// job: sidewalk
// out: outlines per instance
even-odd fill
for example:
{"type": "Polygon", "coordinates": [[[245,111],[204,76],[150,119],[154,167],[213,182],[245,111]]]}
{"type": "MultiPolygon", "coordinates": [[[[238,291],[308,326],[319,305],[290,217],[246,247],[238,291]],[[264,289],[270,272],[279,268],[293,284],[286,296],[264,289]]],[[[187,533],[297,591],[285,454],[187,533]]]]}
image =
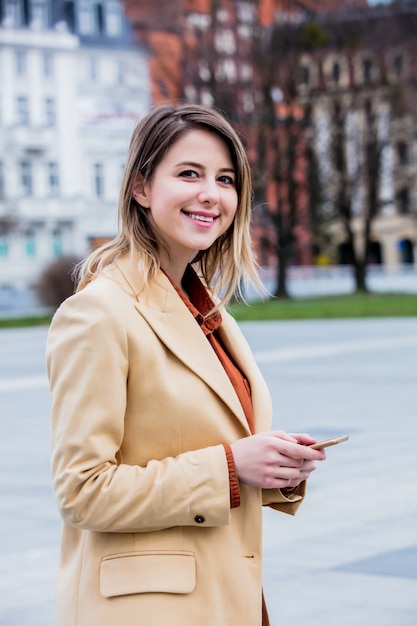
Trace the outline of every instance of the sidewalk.
{"type": "Polygon", "coordinates": [[[348,432],[351,440],[327,450],[327,459],[311,477],[306,500],[294,519],[268,510],[264,514],[265,592],[273,626],[417,626],[417,467],[415,442],[417,438],[417,320],[381,320],[295,322],[242,325],[252,345],[257,345],[258,360],[273,394],[276,415],[274,426],[297,432],[307,431],[320,439],[348,432]]]}
{"type": "MultiPolygon", "coordinates": [[[[348,432],[350,441],[328,449],[326,462],[322,463],[310,479],[307,499],[294,518],[267,509],[264,514],[265,592],[273,626],[417,626],[417,468],[416,457],[417,423],[417,319],[247,323],[242,324],[272,392],[275,410],[274,427],[294,432],[309,432],[319,439],[348,432]]],[[[54,626],[54,579],[58,553],[60,522],[52,497],[49,476],[49,404],[43,357],[46,329],[0,330],[1,359],[0,366],[0,474],[1,486],[0,509],[0,626],[54,626]]]]}

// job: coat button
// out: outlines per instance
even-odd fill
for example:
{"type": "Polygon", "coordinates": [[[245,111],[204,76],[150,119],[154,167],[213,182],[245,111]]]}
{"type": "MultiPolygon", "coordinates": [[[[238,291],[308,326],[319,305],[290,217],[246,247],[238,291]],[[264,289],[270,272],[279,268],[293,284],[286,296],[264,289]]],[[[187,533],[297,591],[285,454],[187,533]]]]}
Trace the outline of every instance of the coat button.
{"type": "Polygon", "coordinates": [[[201,524],[205,522],[205,517],[202,515],[196,515],[194,519],[197,524],[201,524]]]}

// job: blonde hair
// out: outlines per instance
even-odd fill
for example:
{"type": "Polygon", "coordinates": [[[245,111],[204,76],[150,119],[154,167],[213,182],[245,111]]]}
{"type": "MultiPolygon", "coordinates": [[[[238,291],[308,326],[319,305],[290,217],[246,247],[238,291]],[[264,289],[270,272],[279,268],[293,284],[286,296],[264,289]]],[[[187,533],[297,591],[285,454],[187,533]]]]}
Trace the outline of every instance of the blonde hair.
{"type": "Polygon", "coordinates": [[[159,246],[156,235],[148,217],[149,212],[134,199],[133,192],[139,173],[145,180],[150,180],[156,168],[172,145],[184,135],[193,130],[206,130],[219,136],[228,146],[236,173],[236,186],[238,198],[238,206],[234,220],[228,230],[214,242],[210,248],[198,251],[192,262],[208,287],[216,294],[222,293],[221,304],[225,303],[233,296],[243,299],[242,285],[250,283],[262,290],[262,285],[258,276],[252,253],[250,233],[252,191],[250,170],[245,150],[238,135],[226,119],[216,110],[198,105],[178,105],[162,104],[154,107],[137,125],[132,136],[120,193],[118,213],[119,221],[119,235],[93,252],[78,268],[78,292],[90,282],[108,265],[121,256],[134,250],[138,254],[145,284],[153,278],[160,268],[159,246]]]}

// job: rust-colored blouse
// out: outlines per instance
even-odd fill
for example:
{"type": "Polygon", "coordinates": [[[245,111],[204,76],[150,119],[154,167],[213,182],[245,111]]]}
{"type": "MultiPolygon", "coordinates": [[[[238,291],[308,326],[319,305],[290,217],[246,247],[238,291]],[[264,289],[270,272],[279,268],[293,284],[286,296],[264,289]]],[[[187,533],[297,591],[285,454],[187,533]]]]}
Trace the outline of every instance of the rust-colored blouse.
{"type": "MultiPolygon", "coordinates": [[[[194,317],[209,341],[225,370],[233,386],[240,401],[252,434],[254,430],[254,420],[249,383],[226,350],[217,331],[222,321],[221,315],[218,311],[206,318],[215,306],[204,286],[191,266],[188,266],[182,280],[183,291],[171,281],[179,295],[194,317]]],[[[230,446],[224,443],[229,472],[231,509],[240,505],[240,492],[238,479],[230,446]]]]}
{"type": "MultiPolygon", "coordinates": [[[[182,282],[182,290],[171,280],[171,283],[200,326],[221,362],[237,394],[248,422],[251,433],[254,433],[254,418],[249,383],[224,346],[217,331],[222,321],[220,312],[215,313],[209,317],[205,317],[214,309],[214,304],[204,286],[191,266],[187,266],[182,282]]],[[[240,489],[232,452],[229,444],[224,444],[229,472],[230,496],[231,508],[239,507],[240,503],[240,489]]],[[[270,626],[269,618],[264,598],[262,592],[262,626],[270,626]]]]}

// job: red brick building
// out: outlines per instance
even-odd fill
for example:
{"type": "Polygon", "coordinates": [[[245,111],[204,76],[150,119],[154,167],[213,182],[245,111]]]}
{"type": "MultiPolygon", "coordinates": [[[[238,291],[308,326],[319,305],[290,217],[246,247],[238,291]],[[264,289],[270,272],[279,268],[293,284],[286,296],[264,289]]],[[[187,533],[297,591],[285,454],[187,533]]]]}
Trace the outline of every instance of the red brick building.
{"type": "MultiPolygon", "coordinates": [[[[302,0],[295,2],[291,0],[253,0],[245,3],[232,0],[154,0],[123,0],[126,15],[133,26],[138,38],[147,43],[151,54],[150,63],[150,73],[154,103],[183,99],[185,83],[183,70],[186,52],[193,49],[193,39],[200,36],[216,12],[228,12],[230,16],[234,16],[234,24],[228,24],[235,28],[256,20],[263,26],[268,26],[277,21],[291,16],[295,19],[309,13],[322,13],[367,7],[367,0],[302,0]],[[251,7],[254,13],[251,18],[249,14],[251,7]]],[[[222,30],[226,25],[222,17],[222,30]]]]}
{"type": "MultiPolygon", "coordinates": [[[[231,0],[123,0],[127,17],[132,24],[139,39],[147,45],[150,52],[150,70],[152,97],[155,103],[182,100],[220,106],[228,114],[234,125],[246,135],[248,153],[253,165],[259,159],[257,128],[258,95],[262,90],[262,67],[254,67],[253,30],[257,23],[264,29],[274,24],[287,21],[299,23],[306,15],[366,7],[367,0],[255,0],[244,2],[231,0]]],[[[284,234],[286,223],[293,221],[292,232],[287,234],[292,241],[289,262],[299,265],[313,264],[313,248],[309,214],[308,165],[305,161],[305,147],[302,135],[297,129],[302,123],[303,111],[298,111],[298,119],[292,115],[292,105],[277,98],[275,115],[282,121],[292,118],[291,130],[287,124],[277,124],[277,141],[285,153],[279,161],[284,164],[279,177],[273,175],[271,146],[266,150],[268,162],[258,171],[254,166],[255,188],[262,186],[260,196],[266,211],[256,210],[253,228],[254,246],[259,263],[269,265],[276,265],[277,251],[286,244],[278,239],[284,234]],[[288,132],[298,145],[289,163],[288,132]],[[288,181],[289,167],[296,183],[291,190],[288,181]],[[296,194],[297,216],[289,214],[296,194]]]]}

